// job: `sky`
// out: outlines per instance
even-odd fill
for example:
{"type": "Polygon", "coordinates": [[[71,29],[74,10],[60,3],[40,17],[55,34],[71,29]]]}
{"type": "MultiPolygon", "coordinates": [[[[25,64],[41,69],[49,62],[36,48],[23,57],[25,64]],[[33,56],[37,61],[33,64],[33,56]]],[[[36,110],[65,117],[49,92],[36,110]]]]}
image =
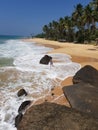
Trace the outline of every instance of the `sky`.
{"type": "Polygon", "coordinates": [[[31,34],[34,35],[41,33],[42,33],[42,29],[44,25],[46,25],[54,20],[56,21],[59,20],[60,17],[70,16],[74,10],[76,5],[80,3],[83,5],[87,5],[92,0],[0,0],[0,35],[15,35],[30,36],[31,34]]]}

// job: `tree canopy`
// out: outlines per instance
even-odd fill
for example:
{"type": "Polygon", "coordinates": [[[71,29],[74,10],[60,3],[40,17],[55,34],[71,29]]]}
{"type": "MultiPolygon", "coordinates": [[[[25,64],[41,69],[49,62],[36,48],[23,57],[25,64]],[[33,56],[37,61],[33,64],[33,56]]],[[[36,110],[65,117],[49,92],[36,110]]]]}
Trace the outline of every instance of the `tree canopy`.
{"type": "Polygon", "coordinates": [[[71,16],[60,17],[59,20],[55,21],[55,20],[52,21],[46,25],[43,26],[43,33],[44,38],[54,40],[62,40],[70,42],[75,42],[84,43],[85,41],[89,42],[94,41],[97,37],[98,39],[98,29],[96,25],[98,24],[98,0],[92,0],[88,5],[84,6],[80,3],[75,6],[74,9],[73,14],[72,12],[71,16]]]}

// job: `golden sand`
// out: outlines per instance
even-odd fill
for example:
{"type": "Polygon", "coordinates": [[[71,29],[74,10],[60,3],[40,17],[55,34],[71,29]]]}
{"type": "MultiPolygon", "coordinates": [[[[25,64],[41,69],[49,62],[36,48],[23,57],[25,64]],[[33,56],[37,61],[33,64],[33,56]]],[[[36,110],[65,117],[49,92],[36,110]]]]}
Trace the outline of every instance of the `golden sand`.
{"type": "MultiPolygon", "coordinates": [[[[42,45],[53,48],[55,49],[49,53],[63,53],[68,54],[72,57],[72,61],[75,62],[80,63],[82,67],[86,65],[90,65],[94,67],[98,70],[98,46],[83,44],[78,44],[63,42],[62,44],[62,42],[47,40],[39,38],[35,38],[31,39],[25,39],[25,41],[31,42],[35,42],[39,44],[40,45],[42,45]]],[[[68,102],[63,93],[62,88],[62,87],[70,85],[72,85],[72,77],[70,77],[66,79],[61,83],[61,87],[56,86],[52,91],[51,89],[51,93],[50,96],[45,97],[45,99],[38,101],[34,104],[36,104],[40,103],[44,101],[53,102],[60,104],[67,105],[65,106],[70,106],[68,102]]]]}

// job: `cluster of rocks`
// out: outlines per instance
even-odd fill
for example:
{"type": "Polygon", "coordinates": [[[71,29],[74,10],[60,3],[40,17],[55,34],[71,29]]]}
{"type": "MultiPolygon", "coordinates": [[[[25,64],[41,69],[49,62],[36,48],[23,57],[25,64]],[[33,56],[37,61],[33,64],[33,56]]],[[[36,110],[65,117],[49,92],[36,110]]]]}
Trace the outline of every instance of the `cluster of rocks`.
{"type": "MultiPolygon", "coordinates": [[[[29,106],[31,106],[29,105],[33,102],[29,100],[23,102],[22,103],[18,109],[18,114],[15,118],[15,126],[16,128],[22,119],[23,115],[23,114],[28,107],[29,106]]],[[[19,97],[25,95],[26,97],[27,93],[25,89],[20,89],[17,93],[18,98],[19,97]]]]}
{"type": "Polygon", "coordinates": [[[98,118],[98,70],[97,70],[91,66],[87,65],[85,66],[78,71],[73,78],[73,85],[63,87],[63,91],[69,102],[73,109],[74,108],[78,110],[83,112],[88,113],[98,118]]]}
{"type": "MultiPolygon", "coordinates": [[[[18,110],[18,114],[15,118],[15,127],[18,127],[19,124],[22,119],[24,111],[25,111],[28,106],[30,106],[31,102],[32,101],[24,101],[20,106],[18,110]]],[[[39,63],[41,64],[48,65],[49,63],[52,59],[52,57],[48,55],[44,55],[40,60],[39,63]]],[[[25,89],[20,89],[17,93],[18,98],[19,97],[25,95],[26,97],[28,93],[27,93],[25,89]]]]}
{"type": "MultiPolygon", "coordinates": [[[[73,85],[63,87],[63,91],[65,96],[68,100],[71,106],[71,108],[66,107],[66,106],[53,103],[45,102],[41,104],[30,107],[23,116],[19,115],[23,118],[22,119],[19,123],[18,121],[17,129],[20,130],[98,130],[98,70],[97,70],[91,66],[87,65],[88,66],[85,66],[77,72],[73,78],[73,85]]],[[[19,113],[21,113],[21,111],[22,105],[19,109],[19,113]]]]}

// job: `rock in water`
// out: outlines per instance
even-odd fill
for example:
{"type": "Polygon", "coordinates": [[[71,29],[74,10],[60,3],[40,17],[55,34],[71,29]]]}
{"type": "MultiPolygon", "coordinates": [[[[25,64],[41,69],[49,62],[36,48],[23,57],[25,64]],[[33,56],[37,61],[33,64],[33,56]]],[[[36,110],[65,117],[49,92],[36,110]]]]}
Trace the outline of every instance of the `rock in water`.
{"type": "Polygon", "coordinates": [[[31,103],[31,101],[27,100],[29,101],[24,101],[20,106],[18,110],[18,113],[22,113],[22,111],[24,111],[31,103]]]}
{"type": "Polygon", "coordinates": [[[45,56],[41,58],[40,63],[41,64],[43,64],[48,65],[50,61],[52,58],[51,56],[45,55],[45,56]]]}
{"type": "Polygon", "coordinates": [[[25,90],[25,89],[20,89],[17,94],[18,97],[25,95],[26,97],[27,93],[25,90]]]}
{"type": "Polygon", "coordinates": [[[22,119],[23,115],[24,114],[20,113],[15,117],[15,127],[18,127],[19,124],[22,119]]]}

